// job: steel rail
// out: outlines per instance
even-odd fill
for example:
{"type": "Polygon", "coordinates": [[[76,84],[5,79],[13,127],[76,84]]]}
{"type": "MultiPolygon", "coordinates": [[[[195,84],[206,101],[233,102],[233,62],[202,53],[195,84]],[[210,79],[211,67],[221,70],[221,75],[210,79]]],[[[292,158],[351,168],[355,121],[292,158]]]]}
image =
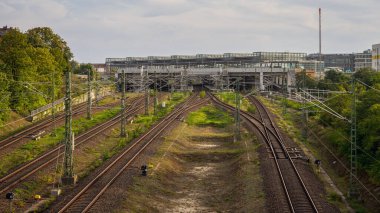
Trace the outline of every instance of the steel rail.
{"type": "Polygon", "coordinates": [[[136,159],[139,154],[159,136],[172,122],[186,111],[199,105],[204,104],[205,101],[203,101],[187,106],[188,103],[194,99],[195,95],[192,95],[182,106],[178,107],[166,117],[153,127],[147,132],[138,139],[127,149],[120,154],[117,158],[113,160],[111,164],[104,169],[93,179],[78,193],[67,203],[57,212],[63,212],[67,210],[83,195],[104,175],[115,165],[124,157],[130,153],[132,149],[144,141],[145,138],[154,134],[152,138],[141,148],[135,153],[132,157],[117,173],[112,179],[108,181],[89,203],[86,206],[81,212],[85,212],[89,210],[96,202],[100,197],[112,184],[131,163],[136,159]],[[153,132],[157,130],[157,132],[153,132]]]}
{"type": "MultiPolygon", "coordinates": [[[[313,211],[318,212],[318,210],[307,188],[302,179],[301,175],[300,175],[298,170],[295,165],[293,160],[290,156],[288,151],[285,146],[284,141],[277,127],[274,123],[270,115],[270,114],[264,105],[256,98],[252,96],[248,96],[248,99],[258,108],[260,107],[265,113],[265,116],[267,116],[270,123],[270,125],[274,130],[275,131],[277,136],[278,136],[279,141],[278,141],[284,153],[286,154],[287,158],[291,164],[292,167],[296,174],[296,175],[302,186],[302,188],[307,196],[308,199],[313,209],[313,211]]],[[[290,203],[289,204],[291,207],[292,212],[295,212],[289,193],[287,193],[288,199],[290,203]]],[[[261,111],[258,109],[259,113],[260,117],[264,124],[264,119],[261,111]]],[[[274,158],[276,162],[276,165],[278,165],[278,162],[276,158],[274,158]]],[[[273,149],[271,153],[275,154],[273,149]]],[[[284,183],[284,180],[281,181],[284,183]]],[[[285,184],[284,187],[286,188],[285,184]]],[[[264,126],[266,126],[265,123],[264,126]]]]}
{"type": "MultiPolygon", "coordinates": [[[[24,138],[25,138],[25,135],[30,135],[39,131],[46,128],[52,124],[53,120],[53,119],[50,115],[49,117],[26,128],[22,130],[21,131],[7,137],[0,141],[0,151],[4,150],[5,148],[18,142],[24,138]]],[[[82,103],[77,105],[75,105],[73,111],[73,115],[84,113],[87,106],[87,103],[82,103]]],[[[60,112],[56,114],[56,116],[54,122],[58,122],[63,121],[65,117],[63,112],[60,112]]]]}
{"type": "MultiPolygon", "coordinates": [[[[13,171],[0,179],[0,193],[2,193],[16,185],[51,163],[64,154],[62,152],[58,155],[52,155],[59,152],[57,151],[64,147],[64,143],[55,148],[45,153],[31,161],[23,165],[19,168],[13,171]],[[26,172],[22,176],[14,181],[7,183],[10,179],[23,172],[26,172]],[[45,162],[42,164],[37,166],[37,168],[33,169],[31,171],[27,171],[39,162],[45,162]],[[51,157],[49,160],[49,156],[51,157]]],[[[86,142],[100,133],[112,126],[117,124],[121,115],[119,114],[111,119],[97,126],[96,126],[80,135],[75,139],[80,141],[75,144],[75,148],[86,142]]],[[[129,118],[144,107],[142,105],[138,108],[133,108],[134,104],[143,100],[141,99],[133,103],[126,113],[129,118]]]]}
{"type": "MultiPolygon", "coordinates": [[[[289,207],[292,212],[296,212],[296,211],[290,197],[289,191],[285,181],[285,179],[280,166],[278,162],[275,150],[273,148],[272,142],[269,136],[273,136],[277,140],[285,154],[285,157],[290,160],[293,169],[301,184],[303,190],[306,190],[305,194],[306,194],[308,199],[311,204],[313,211],[318,212],[318,211],[308,191],[307,190],[305,185],[300,176],[298,171],[295,166],[289,154],[284,145],[283,140],[277,129],[271,130],[265,123],[261,114],[260,114],[261,122],[251,114],[243,111],[241,111],[241,115],[255,127],[260,133],[263,137],[265,141],[268,145],[272,153],[276,166],[277,170],[279,174],[289,207]],[[268,131],[275,135],[268,135],[268,131]],[[265,129],[261,130],[260,128],[265,129]]],[[[230,111],[234,111],[236,108],[223,102],[218,99],[212,94],[208,92],[208,94],[215,103],[222,106],[230,111]]],[[[274,125],[273,121],[271,120],[269,115],[270,124],[272,128],[274,125]]],[[[261,113],[259,109],[259,113],[261,113]]]]}
{"type": "MultiPolygon", "coordinates": [[[[282,173],[272,144],[269,133],[268,132],[268,128],[265,127],[265,123],[262,118],[262,122],[259,123],[262,125],[263,130],[261,130],[258,124],[254,122],[252,122],[251,118],[253,118],[257,120],[253,115],[246,113],[243,111],[241,111],[241,115],[259,130],[260,133],[269,147],[272,153],[276,165],[277,171],[279,174],[283,189],[285,194],[291,211],[294,213],[294,208],[290,199],[289,193],[282,173]]],[[[236,110],[235,109],[235,108],[223,102],[216,98],[213,94],[209,93],[209,94],[212,98],[212,99],[216,104],[221,105],[227,108],[232,111],[236,110]]],[[[259,114],[261,119],[261,115],[261,114],[259,114]]]]}

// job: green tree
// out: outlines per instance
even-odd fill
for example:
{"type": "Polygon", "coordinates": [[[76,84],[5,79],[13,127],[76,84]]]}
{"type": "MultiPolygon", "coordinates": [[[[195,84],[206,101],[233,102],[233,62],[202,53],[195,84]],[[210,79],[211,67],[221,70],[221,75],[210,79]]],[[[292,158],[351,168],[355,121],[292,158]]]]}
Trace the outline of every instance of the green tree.
{"type": "Polygon", "coordinates": [[[47,48],[54,57],[59,66],[61,71],[63,72],[67,69],[70,68],[69,63],[73,56],[70,49],[67,44],[59,35],[55,34],[51,28],[45,27],[39,27],[28,30],[26,33],[28,38],[28,42],[34,47],[47,48]]]}
{"type": "Polygon", "coordinates": [[[306,73],[305,69],[304,71],[297,73],[296,74],[296,88],[299,89],[303,88],[305,86],[307,88],[316,88],[317,84],[317,81],[306,74],[306,73]]]}
{"type": "Polygon", "coordinates": [[[8,91],[9,87],[9,81],[7,78],[6,74],[3,72],[2,71],[4,67],[4,63],[0,60],[0,124],[4,123],[4,122],[9,116],[9,108],[10,92],[8,91]]]}
{"type": "Polygon", "coordinates": [[[10,81],[9,91],[11,94],[12,100],[11,98],[10,104],[11,108],[20,111],[18,112],[26,113],[30,108],[31,97],[25,92],[25,82],[33,81],[36,77],[36,67],[31,58],[29,53],[33,52],[33,47],[27,43],[27,39],[26,35],[22,33],[17,29],[13,29],[6,33],[3,37],[0,47],[0,58],[5,64],[3,71],[6,75],[6,76],[10,81]]]}
{"type": "Polygon", "coordinates": [[[54,93],[57,99],[63,95],[60,91],[60,87],[63,83],[63,72],[70,69],[69,62],[72,57],[72,53],[64,40],[50,29],[46,28],[35,28],[30,30],[26,33],[22,33],[17,29],[12,29],[3,36],[0,42],[0,59],[3,64],[0,71],[8,81],[9,86],[7,90],[11,97],[9,107],[23,114],[27,114],[31,110],[46,104],[50,101],[52,92],[51,93],[53,79],[56,86],[54,93]]]}
{"type": "Polygon", "coordinates": [[[354,73],[354,77],[359,80],[370,86],[374,85],[375,84],[380,83],[380,72],[377,72],[373,70],[370,68],[363,68],[354,73]]]}
{"type": "Polygon", "coordinates": [[[323,90],[340,91],[344,91],[348,90],[349,86],[350,77],[344,73],[333,70],[330,70],[325,72],[325,78],[322,80],[318,82],[318,88],[323,90]]]}

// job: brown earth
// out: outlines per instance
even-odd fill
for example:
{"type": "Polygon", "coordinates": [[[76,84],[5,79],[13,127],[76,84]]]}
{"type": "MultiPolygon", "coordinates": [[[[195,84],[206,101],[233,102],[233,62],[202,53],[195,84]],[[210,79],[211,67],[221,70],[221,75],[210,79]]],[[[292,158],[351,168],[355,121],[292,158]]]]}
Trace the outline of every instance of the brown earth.
{"type": "Polygon", "coordinates": [[[245,133],[242,141],[234,143],[232,134],[234,129],[230,127],[224,129],[209,127],[196,127],[181,123],[168,135],[156,154],[147,161],[153,166],[148,172],[148,177],[134,177],[134,184],[127,190],[128,197],[121,208],[115,209],[115,212],[265,212],[264,193],[262,187],[262,180],[260,174],[258,156],[256,152],[258,144],[252,135],[245,133]]]}

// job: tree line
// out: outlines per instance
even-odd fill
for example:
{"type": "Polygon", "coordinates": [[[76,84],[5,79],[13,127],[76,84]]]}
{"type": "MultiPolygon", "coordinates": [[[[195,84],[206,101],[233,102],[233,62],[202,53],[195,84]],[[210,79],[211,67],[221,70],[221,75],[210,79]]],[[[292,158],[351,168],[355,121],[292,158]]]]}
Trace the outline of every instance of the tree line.
{"type": "Polygon", "coordinates": [[[0,38],[0,123],[6,120],[12,110],[23,115],[27,115],[32,110],[51,102],[54,93],[55,99],[63,97],[63,93],[64,73],[71,68],[70,60],[74,57],[70,49],[65,41],[51,29],[47,27],[38,27],[22,32],[18,29],[11,28],[5,35],[0,38]],[[53,81],[55,85],[53,92],[53,81]]]}
{"type": "MultiPolygon", "coordinates": [[[[314,88],[324,90],[346,92],[342,94],[333,94],[326,103],[330,107],[340,114],[349,119],[351,118],[352,106],[352,79],[355,79],[354,84],[355,92],[357,96],[356,108],[357,116],[357,144],[359,148],[358,153],[358,161],[360,168],[366,171],[373,182],[380,184],[380,72],[373,71],[369,68],[364,68],[352,74],[347,74],[335,71],[327,71],[323,80],[318,81],[306,75],[305,71],[296,75],[296,84],[297,88],[314,88]]],[[[334,131],[332,131],[326,135],[331,146],[334,147],[339,154],[349,159],[350,155],[350,142],[346,139],[350,139],[350,123],[334,117],[325,112],[320,112],[313,117],[322,125],[328,127],[333,127],[334,131]]]]}

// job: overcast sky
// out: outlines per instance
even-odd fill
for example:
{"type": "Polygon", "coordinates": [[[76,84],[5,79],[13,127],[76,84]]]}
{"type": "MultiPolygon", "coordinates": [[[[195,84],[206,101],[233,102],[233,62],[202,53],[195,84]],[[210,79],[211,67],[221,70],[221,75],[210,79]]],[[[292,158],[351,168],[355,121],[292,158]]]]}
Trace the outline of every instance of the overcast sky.
{"type": "Polygon", "coordinates": [[[117,57],[186,54],[267,51],[293,51],[313,53],[318,51],[318,8],[322,7],[322,53],[343,53],[360,52],[366,49],[370,49],[372,44],[380,42],[380,0],[0,0],[0,25],[6,25],[18,28],[23,31],[37,26],[48,26],[67,41],[77,61],[82,62],[104,62],[106,57],[117,57]]]}

